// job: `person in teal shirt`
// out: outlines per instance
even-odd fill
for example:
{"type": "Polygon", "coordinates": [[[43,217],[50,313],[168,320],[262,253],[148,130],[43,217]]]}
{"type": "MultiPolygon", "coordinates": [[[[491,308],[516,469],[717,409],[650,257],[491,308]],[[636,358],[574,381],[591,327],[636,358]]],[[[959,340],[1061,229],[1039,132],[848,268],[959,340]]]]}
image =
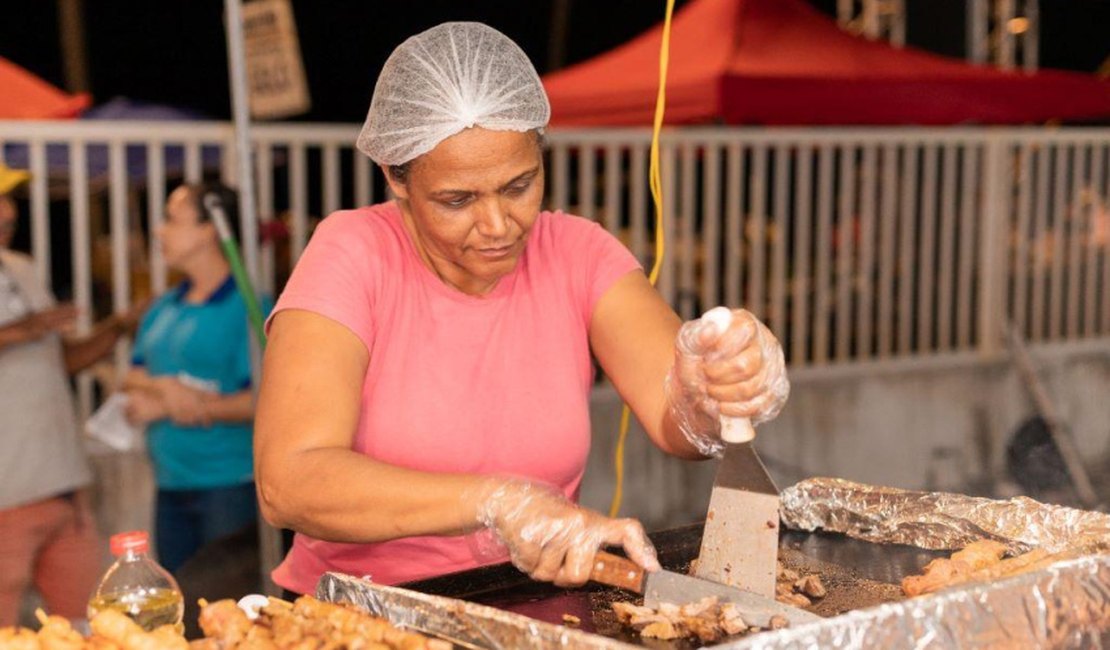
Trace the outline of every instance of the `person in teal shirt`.
{"type": "MultiPolygon", "coordinates": [[[[253,479],[252,442],[253,396],[251,388],[250,335],[246,305],[236,286],[204,199],[215,195],[233,228],[239,224],[236,192],[219,184],[183,185],[172,192],[167,200],[165,224],[156,232],[167,265],[185,276],[183,281],[158,299],[143,317],[134,343],[133,366],[123,386],[128,396],[128,417],[134,424],[146,427],[148,444],[158,490],[155,515],[158,558],[166,568],[174,572],[202,546],[253,523],[258,515],[253,479]]],[[[261,299],[265,314],[272,308],[272,300],[261,299]]]]}

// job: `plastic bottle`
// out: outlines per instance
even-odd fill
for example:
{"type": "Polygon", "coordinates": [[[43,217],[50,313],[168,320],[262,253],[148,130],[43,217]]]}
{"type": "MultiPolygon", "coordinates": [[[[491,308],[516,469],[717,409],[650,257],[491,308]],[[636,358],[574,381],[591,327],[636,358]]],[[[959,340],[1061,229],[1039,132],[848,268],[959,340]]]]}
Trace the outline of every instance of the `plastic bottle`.
{"type": "Polygon", "coordinates": [[[183,630],[184,600],[179,587],[172,575],[148,556],[149,536],[145,531],[132,531],[113,535],[110,540],[111,552],[118,558],[107,571],[89,601],[87,614],[90,621],[99,610],[113,609],[127,615],[145,630],[150,631],[167,624],[174,625],[179,631],[183,630]]]}

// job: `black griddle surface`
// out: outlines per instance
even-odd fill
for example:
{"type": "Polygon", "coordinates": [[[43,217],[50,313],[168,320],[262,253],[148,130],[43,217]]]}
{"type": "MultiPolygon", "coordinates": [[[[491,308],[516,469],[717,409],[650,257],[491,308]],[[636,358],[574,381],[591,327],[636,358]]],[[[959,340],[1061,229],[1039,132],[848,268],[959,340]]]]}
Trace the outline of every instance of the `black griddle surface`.
{"type": "MultiPolygon", "coordinates": [[[[902,578],[917,572],[932,559],[947,554],[908,546],[874,544],[837,534],[784,531],[780,537],[780,562],[802,574],[818,573],[829,593],[808,609],[821,616],[834,616],[852,609],[859,609],[903,599],[899,585],[902,578]]],[[[565,624],[564,614],[580,619],[579,629],[647,647],[671,650],[699,647],[695,644],[640,639],[637,634],[623,628],[615,619],[609,604],[616,601],[635,601],[635,595],[592,583],[578,589],[563,589],[550,584],[535,582],[509,564],[498,564],[399,585],[417,591],[480,603],[554,624],[565,624]]],[[[669,570],[685,572],[699,551],[703,525],[697,524],[650,534],[662,566],[669,570]]]]}

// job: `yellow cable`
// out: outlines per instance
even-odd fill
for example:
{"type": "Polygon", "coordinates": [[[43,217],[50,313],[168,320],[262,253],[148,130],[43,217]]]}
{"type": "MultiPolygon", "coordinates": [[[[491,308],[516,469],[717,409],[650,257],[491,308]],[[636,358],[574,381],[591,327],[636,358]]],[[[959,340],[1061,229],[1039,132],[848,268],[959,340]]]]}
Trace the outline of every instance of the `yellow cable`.
{"type": "MultiPolygon", "coordinates": [[[[674,0],[667,0],[659,61],[659,84],[654,116],[649,168],[649,183],[655,210],[655,258],[648,277],[652,285],[656,285],[665,251],[664,219],[661,174],[659,159],[659,138],[663,122],[666,100],[665,93],[667,72],[669,61],[669,43],[674,0]]],[[[615,486],[609,512],[609,517],[617,517],[623,496],[625,444],[630,424],[630,410],[627,404],[623,404],[618,439],[614,454],[615,486]]]]}

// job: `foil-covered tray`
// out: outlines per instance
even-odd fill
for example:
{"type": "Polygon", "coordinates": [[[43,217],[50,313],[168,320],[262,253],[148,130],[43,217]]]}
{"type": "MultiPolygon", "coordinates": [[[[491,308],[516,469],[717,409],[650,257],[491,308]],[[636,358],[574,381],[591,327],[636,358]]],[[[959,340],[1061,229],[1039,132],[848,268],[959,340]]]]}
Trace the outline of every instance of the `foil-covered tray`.
{"type": "Polygon", "coordinates": [[[367,580],[336,573],[325,573],[317,584],[316,598],[332,602],[345,602],[387,619],[394,625],[452,642],[456,648],[494,650],[577,648],[585,650],[607,650],[636,649],[633,645],[582,631],[533,619],[528,617],[487,606],[447,597],[431,595],[403,588],[378,585],[367,580]]]}
{"type": "MultiPolygon", "coordinates": [[[[809,479],[783,491],[781,516],[785,528],[817,533],[784,532],[784,550],[823,549],[835,565],[847,554],[874,573],[852,583],[857,590],[864,582],[876,587],[873,599],[859,598],[860,609],[844,613],[842,608],[817,612],[830,618],[804,626],[735,639],[712,647],[725,649],[818,648],[1012,648],[1099,647],[1110,644],[1110,555],[1103,554],[1110,544],[1110,516],[1043,504],[1025,498],[1003,501],[949,494],[916,492],[858,484],[836,479],[809,479]],[[921,549],[954,550],[983,537],[1001,541],[1016,553],[1040,548],[1074,557],[1040,570],[988,583],[962,585],[929,595],[903,601],[893,585],[907,572],[913,572],[938,552],[921,549]]],[[[473,602],[472,594],[462,594],[468,600],[428,594],[411,589],[384,586],[338,574],[326,574],[317,588],[319,598],[349,602],[403,626],[453,641],[459,648],[632,648],[631,636],[614,639],[473,602]]],[[[685,533],[676,546],[689,553],[691,537],[685,533]]],[[[436,584],[431,581],[417,585],[423,590],[436,584]]],[[[557,608],[570,601],[554,601],[557,608]]]]}

